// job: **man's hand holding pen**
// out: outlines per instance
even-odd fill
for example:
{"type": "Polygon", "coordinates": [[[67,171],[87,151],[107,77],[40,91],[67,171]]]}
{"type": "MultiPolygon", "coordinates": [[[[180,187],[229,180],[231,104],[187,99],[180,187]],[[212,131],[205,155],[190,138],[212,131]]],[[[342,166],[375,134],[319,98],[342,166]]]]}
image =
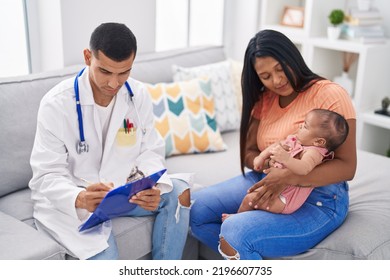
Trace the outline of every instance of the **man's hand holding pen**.
{"type": "Polygon", "coordinates": [[[101,182],[97,183],[90,183],[90,185],[85,188],[85,190],[80,192],[77,197],[75,204],[76,208],[82,208],[88,210],[89,212],[93,212],[101,202],[108,192],[114,187],[113,183],[104,183],[101,182]]]}

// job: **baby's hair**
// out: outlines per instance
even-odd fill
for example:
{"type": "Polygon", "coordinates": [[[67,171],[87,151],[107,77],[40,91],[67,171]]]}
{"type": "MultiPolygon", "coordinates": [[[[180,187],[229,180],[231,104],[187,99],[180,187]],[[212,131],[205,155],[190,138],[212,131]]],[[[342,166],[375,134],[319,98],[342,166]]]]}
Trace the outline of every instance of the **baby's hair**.
{"type": "Polygon", "coordinates": [[[349,126],[345,118],[341,115],[333,111],[328,110],[324,109],[315,109],[311,111],[318,115],[321,119],[320,129],[320,137],[325,138],[326,142],[326,148],[330,151],[334,151],[342,144],[343,144],[347,137],[349,132],[349,126]]]}

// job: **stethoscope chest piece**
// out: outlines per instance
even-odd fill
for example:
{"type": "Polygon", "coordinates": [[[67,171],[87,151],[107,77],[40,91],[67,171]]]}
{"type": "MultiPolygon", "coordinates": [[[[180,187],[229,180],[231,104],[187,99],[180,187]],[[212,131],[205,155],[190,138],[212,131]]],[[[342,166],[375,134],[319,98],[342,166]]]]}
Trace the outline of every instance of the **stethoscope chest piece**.
{"type": "Polygon", "coordinates": [[[79,141],[76,146],[76,150],[78,154],[80,154],[84,152],[88,152],[89,150],[89,145],[84,141],[79,141]]]}

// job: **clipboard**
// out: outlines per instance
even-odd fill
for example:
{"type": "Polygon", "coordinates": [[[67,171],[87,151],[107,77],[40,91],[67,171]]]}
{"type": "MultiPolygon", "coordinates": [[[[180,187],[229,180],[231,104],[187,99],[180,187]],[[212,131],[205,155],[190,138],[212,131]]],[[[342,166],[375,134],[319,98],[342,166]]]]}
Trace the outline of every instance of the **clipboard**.
{"type": "Polygon", "coordinates": [[[92,214],[87,221],[80,226],[79,231],[80,232],[84,231],[115,217],[117,217],[127,213],[135,208],[137,205],[129,202],[130,197],[139,192],[146,189],[152,188],[166,171],[166,168],[151,175],[125,184],[108,192],[102,201],[92,214]]]}

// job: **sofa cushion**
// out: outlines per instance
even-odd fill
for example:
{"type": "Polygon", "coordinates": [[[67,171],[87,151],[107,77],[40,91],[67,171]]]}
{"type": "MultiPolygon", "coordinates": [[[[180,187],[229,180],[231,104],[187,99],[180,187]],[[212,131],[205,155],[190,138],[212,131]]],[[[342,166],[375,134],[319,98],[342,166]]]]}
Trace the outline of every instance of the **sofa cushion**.
{"type": "Polygon", "coordinates": [[[189,68],[176,65],[172,66],[174,81],[180,81],[187,80],[199,77],[209,77],[212,82],[212,92],[214,96],[216,108],[216,119],[221,132],[238,129],[240,124],[239,110],[237,104],[237,98],[235,90],[232,70],[233,70],[232,64],[230,60],[225,60],[225,61],[189,68]]]}
{"type": "Polygon", "coordinates": [[[208,153],[188,155],[174,156],[170,157],[166,160],[167,168],[170,173],[193,172],[194,174],[194,183],[196,187],[192,191],[196,191],[198,188],[213,185],[234,176],[241,174],[239,160],[239,134],[237,130],[233,132],[226,132],[221,134],[225,143],[228,148],[224,151],[216,153],[208,153]]]}
{"type": "Polygon", "coordinates": [[[148,216],[144,217],[119,217],[112,220],[113,227],[113,231],[119,251],[119,259],[140,259],[149,258],[148,256],[151,251],[152,247],[152,240],[151,240],[154,221],[154,216],[148,216]]]}
{"type": "Polygon", "coordinates": [[[64,259],[65,255],[65,251],[63,248],[50,238],[22,222],[4,213],[0,212],[0,259],[15,260],[23,259],[24,260],[39,260],[58,259],[56,260],[64,259]]]}
{"type": "Polygon", "coordinates": [[[160,83],[152,85],[150,84],[146,87],[152,99],[155,118],[155,126],[165,141],[166,156],[182,154],[223,151],[226,147],[221,136],[215,120],[214,100],[211,91],[211,81],[202,79],[194,79],[192,80],[174,83],[160,83]]]}
{"type": "Polygon", "coordinates": [[[14,192],[0,198],[0,211],[13,217],[35,228],[34,220],[33,215],[33,203],[31,199],[31,190],[28,188],[27,188],[14,192]]]}

